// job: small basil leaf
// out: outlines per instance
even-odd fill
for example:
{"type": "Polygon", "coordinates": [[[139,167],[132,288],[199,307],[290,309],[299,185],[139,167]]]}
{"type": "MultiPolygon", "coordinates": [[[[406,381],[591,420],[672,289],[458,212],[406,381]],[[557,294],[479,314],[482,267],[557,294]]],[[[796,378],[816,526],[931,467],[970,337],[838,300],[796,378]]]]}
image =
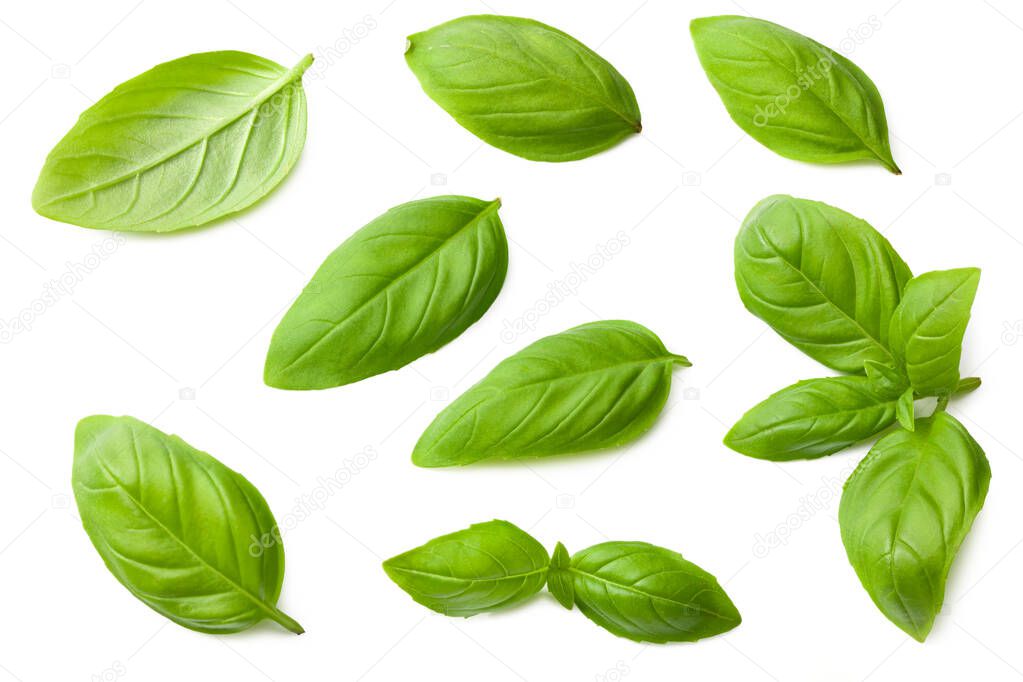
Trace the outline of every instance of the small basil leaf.
{"type": "Polygon", "coordinates": [[[636,641],[661,643],[694,641],[728,631],[740,624],[742,616],[714,577],[675,552],[643,542],[605,542],[578,552],[572,558],[570,571],[573,579],[575,603],[589,619],[616,635],[636,641]]]}
{"type": "Polygon", "coordinates": [[[891,323],[891,344],[898,358],[904,365],[912,386],[922,395],[938,395],[953,391],[959,383],[959,366],[962,342],[980,277],[980,270],[972,267],[952,270],[929,272],[914,278],[906,285],[900,304],[894,313],[891,323]]]}
{"type": "Polygon", "coordinates": [[[580,42],[558,30],[534,20],[503,16],[481,15],[458,18],[407,38],[406,61],[426,93],[463,127],[495,147],[530,160],[559,162],[585,158],[611,147],[641,130],[640,113],[632,88],[615,68],[580,42]]]}
{"type": "Polygon", "coordinates": [[[574,593],[572,575],[570,570],[571,564],[571,557],[563,544],[558,542],[553,553],[547,580],[547,586],[549,591],[561,605],[567,609],[572,610],[574,603],[574,593]]]}
{"type": "Polygon", "coordinates": [[[807,37],[771,22],[740,16],[718,16],[692,20],[690,29],[701,65],[735,123],[757,141],[783,157],[817,163],[838,163],[864,159],[876,160],[893,173],[901,174],[892,157],[884,106],[876,87],[863,71],[843,56],[807,37]]]}
{"type": "Polygon", "coordinates": [[[296,163],[304,145],[306,129],[306,100],[300,77],[312,62],[311,54],[290,69],[249,53],[226,51],[195,54],[161,64],[122,84],[89,108],[47,157],[32,196],[33,208],[43,216],[84,227],[114,230],[164,232],[205,224],[248,207],[278,186],[296,163]]]}
{"type": "Polygon", "coordinates": [[[824,365],[843,373],[862,374],[867,360],[891,366],[898,364],[888,345],[889,320],[899,302],[902,289],[911,276],[910,270],[883,236],[865,222],[841,210],[819,202],[777,195],[761,200],[746,217],[735,242],[735,276],[740,296],[746,307],[797,348],[824,365]]]}
{"type": "Polygon", "coordinates": [[[419,547],[384,561],[383,567],[390,579],[420,604],[444,615],[466,617],[510,606],[526,599],[540,591],[546,582],[549,560],[546,550],[530,535],[507,521],[493,520],[436,538],[419,547]]]}
{"type": "Polygon", "coordinates": [[[396,207],[364,226],[327,257],[274,332],[264,367],[265,384],[282,389],[318,389],[339,386],[402,367],[452,341],[486,312],[503,286],[509,260],[505,232],[497,213],[501,201],[486,202],[469,197],[445,196],[410,202],[396,207]]]}
{"type": "Polygon", "coordinates": [[[866,361],[863,366],[872,391],[882,394],[901,394],[909,386],[908,379],[896,368],[873,361],[866,361]]]}
{"type": "Polygon", "coordinates": [[[990,479],[990,469],[983,451],[959,422],[945,412],[936,412],[932,417],[917,420],[915,431],[897,430],[878,441],[847,481],[840,503],[839,519],[843,541],[852,566],[875,604],[889,620],[920,642],[927,636],[943,601],[946,578],[959,547],[983,505],[990,479]]]}
{"type": "Polygon", "coordinates": [[[895,422],[897,393],[879,393],[872,388],[867,378],[858,376],[845,376],[801,381],[775,393],[751,409],[733,426],[724,439],[726,445],[736,451],[749,456],[776,461],[815,458],[834,453],[880,432],[895,422]]]}
{"type": "Polygon", "coordinates": [[[415,447],[412,457],[417,466],[432,467],[462,465],[490,458],[528,458],[595,450],[621,445],[635,439],[652,426],[668,398],[674,364],[690,365],[684,357],[669,353],[657,336],[643,326],[627,321],[602,321],[582,325],[540,340],[501,362],[494,370],[445,408],[424,432],[415,447]]]}
{"type": "Polygon", "coordinates": [[[109,570],[133,595],[164,616],[185,627],[207,633],[239,632],[267,618],[300,635],[303,627],[276,607],[284,574],[284,554],[277,525],[264,498],[244,477],[176,437],[129,417],[91,416],[80,421],[76,430],[72,485],[84,529],[109,570]]]}
{"type": "Polygon", "coordinates": [[[957,385],[953,393],[958,394],[962,394],[972,392],[981,386],[981,379],[977,377],[968,377],[960,380],[957,385]]]}
{"type": "Polygon", "coordinates": [[[915,409],[914,402],[914,390],[911,388],[907,388],[904,393],[900,396],[896,404],[896,417],[899,423],[902,427],[911,431],[915,430],[915,420],[914,413],[915,409]]]}

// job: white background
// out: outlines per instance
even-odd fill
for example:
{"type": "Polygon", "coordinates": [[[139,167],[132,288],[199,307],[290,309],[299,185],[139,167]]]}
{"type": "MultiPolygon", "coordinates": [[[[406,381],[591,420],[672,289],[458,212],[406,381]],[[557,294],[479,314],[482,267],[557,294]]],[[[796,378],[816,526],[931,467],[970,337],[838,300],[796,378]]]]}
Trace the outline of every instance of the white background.
{"type": "Polygon", "coordinates": [[[6,3],[0,14],[0,54],[6,67],[0,102],[0,320],[17,318],[71,268],[73,285],[0,350],[0,578],[4,587],[0,680],[360,679],[543,680],[777,679],[786,680],[1016,679],[1023,672],[1017,613],[1023,600],[1023,474],[1019,382],[1023,356],[1021,188],[1023,9],[1007,0],[947,3],[883,0],[852,3],[629,0],[620,3],[373,0],[342,2],[120,1],[6,3]],[[720,444],[727,426],[774,389],[827,372],[781,340],[741,307],[732,279],[732,243],[742,217],[758,199],[778,192],[826,201],[862,217],[886,234],[915,271],[978,265],[984,272],[966,343],[963,375],[981,374],[985,386],[950,407],[987,451],[994,472],[988,501],[952,570],[944,608],[926,645],[911,641],[876,610],[847,562],[836,523],[837,491],[866,448],[783,466],[742,457],[720,444]],[[164,60],[215,49],[246,49],[289,66],[309,51],[321,57],[305,78],[309,107],[308,141],[299,167],[269,200],[232,221],[176,236],[112,235],[45,220],[31,212],[30,193],[44,156],[87,106],[118,83],[164,60]],[[69,491],[73,430],[77,420],[92,413],[131,414],[208,451],[249,478],[264,494],[286,531],[287,571],[280,605],[308,629],[300,638],[267,623],[241,635],[210,637],[171,624],[136,600],[109,575],[81,528],[69,491]],[[329,391],[294,393],[262,385],[263,356],[278,318],[325,256],[357,228],[396,203],[446,192],[501,199],[512,259],[504,291],[486,316],[447,348],[400,371],[329,391]],[[379,561],[441,534],[496,516],[527,528],[549,548],[561,539],[572,552],[605,539],[648,541],[678,550],[719,577],[743,615],[743,625],[726,635],[691,645],[645,646],[614,637],[545,595],[512,612],[452,620],[426,611],[387,580],[379,561]],[[437,411],[504,357],[535,339],[596,318],[630,318],[647,325],[695,365],[676,373],[669,407],[648,437],[620,451],[532,463],[427,471],[410,465],[411,447],[437,411]],[[633,85],[643,112],[644,133],[597,157],[566,164],[532,164],[479,143],[425,96],[401,57],[406,35],[461,15],[489,11],[535,17],[573,34],[612,62],[633,85]],[[901,178],[876,165],[822,167],[782,159],[740,133],[698,66],[687,30],[691,17],[749,11],[842,49],[874,79],[885,101],[901,178]],[[621,232],[630,243],[579,282],[575,293],[539,316],[535,302],[621,232]],[[508,343],[504,324],[524,315],[534,328],[508,343]],[[300,520],[295,508],[318,495],[322,507],[300,520]],[[89,254],[105,246],[114,251],[98,264],[89,254]]]}

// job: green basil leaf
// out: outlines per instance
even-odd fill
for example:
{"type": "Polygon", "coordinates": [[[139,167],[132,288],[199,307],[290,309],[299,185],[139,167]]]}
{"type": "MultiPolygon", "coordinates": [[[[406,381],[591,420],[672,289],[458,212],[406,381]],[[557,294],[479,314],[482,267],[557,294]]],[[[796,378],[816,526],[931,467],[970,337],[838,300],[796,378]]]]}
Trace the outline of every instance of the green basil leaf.
{"type": "Polygon", "coordinates": [[[895,422],[897,393],[877,393],[866,377],[844,376],[801,381],[775,393],[751,409],[733,426],[724,439],[726,445],[736,451],[749,456],[776,461],[814,458],[834,453],[878,433],[895,422]]]}
{"type": "Polygon", "coordinates": [[[589,619],[616,635],[636,641],[661,643],[694,641],[728,631],[740,624],[741,616],[732,602],[713,576],[685,559],[678,553],[643,542],[605,542],[583,550],[572,556],[570,571],[572,578],[575,603],[589,619]]]}
{"type": "Polygon", "coordinates": [[[888,346],[889,320],[898,303],[905,283],[912,277],[909,269],[884,237],[865,222],[841,210],[819,202],[778,195],[764,199],[754,207],[744,221],[735,243],[735,276],[740,296],[746,307],[797,348],[824,365],[840,372],[862,374],[867,360],[894,367],[898,363],[888,346]]]}
{"type": "Polygon", "coordinates": [[[570,610],[574,607],[574,593],[572,575],[570,571],[571,563],[571,558],[566,548],[562,543],[558,542],[552,555],[547,581],[547,586],[549,591],[561,605],[570,610]]]}
{"type": "Polygon", "coordinates": [[[652,426],[668,398],[673,365],[690,365],[686,358],[668,352],[656,334],[638,324],[626,321],[602,321],[582,325],[540,340],[501,362],[494,370],[443,410],[421,436],[412,454],[414,464],[426,467],[461,465],[492,458],[528,458],[595,450],[617,446],[635,439],[652,426]]]}
{"type": "Polygon", "coordinates": [[[936,395],[951,392],[958,384],[962,342],[980,277],[980,270],[972,267],[952,270],[929,272],[914,278],[906,285],[900,304],[894,313],[891,323],[891,344],[898,358],[904,365],[912,386],[922,395],[936,395]]]}
{"type": "Polygon", "coordinates": [[[901,174],[892,157],[884,106],[876,87],[862,70],[843,56],[807,37],[776,24],[755,18],[736,16],[718,16],[692,20],[690,28],[700,62],[734,122],[758,142],[782,156],[797,160],[830,164],[866,159],[876,160],[893,173],[901,174]]]}
{"type": "Polygon", "coordinates": [[[943,601],[946,578],[955,555],[985,500],[991,471],[983,451],[959,422],[945,412],[936,412],[932,417],[917,420],[915,431],[897,430],[878,441],[847,481],[840,503],[839,518],[843,541],[851,564],[875,604],[889,620],[920,642],[927,636],[943,601]]]}
{"type": "Polygon", "coordinates": [[[248,53],[228,51],[195,54],[162,64],[122,84],[84,112],[47,158],[32,195],[33,208],[43,216],[84,227],[113,230],[163,232],[205,224],[244,209],[266,195],[285,178],[297,161],[304,145],[306,126],[306,101],[300,78],[313,60],[310,54],[291,69],[248,53]]]}
{"type": "Polygon", "coordinates": [[[385,561],[382,566],[390,579],[420,604],[444,615],[465,617],[510,606],[526,599],[540,591],[546,582],[549,560],[546,550],[530,535],[507,521],[494,520],[436,538],[423,545],[385,561]]]}
{"type": "Polygon", "coordinates": [[[269,507],[258,491],[243,477],[204,452],[196,450],[176,436],[166,434],[131,417],[90,416],[80,421],[76,430],[72,485],[84,529],[109,570],[133,595],[164,616],[185,627],[207,633],[236,633],[268,618],[297,634],[303,627],[276,607],[284,575],[284,554],[277,526],[269,507]]]}
{"type": "Polygon", "coordinates": [[[958,394],[970,393],[980,387],[982,382],[980,378],[976,377],[968,377],[960,380],[957,385],[953,393],[958,394]]]}
{"type": "Polygon", "coordinates": [[[404,366],[421,356],[434,352],[461,334],[487,311],[503,285],[508,263],[508,247],[503,227],[497,213],[501,201],[486,202],[468,197],[444,196],[405,203],[388,211],[355,233],[325,260],[274,332],[266,360],[264,376],[267,385],[287,389],[317,389],[343,385],[404,366]]]}
{"type": "Polygon", "coordinates": [[[896,368],[873,361],[866,361],[863,366],[872,391],[884,394],[902,394],[909,386],[908,379],[896,368]]]}
{"type": "Polygon", "coordinates": [[[915,419],[914,390],[911,388],[907,388],[904,393],[900,396],[896,404],[896,417],[899,423],[902,427],[911,431],[915,430],[915,419]]]}
{"type": "Polygon", "coordinates": [[[610,64],[580,42],[556,29],[531,19],[504,16],[482,15],[458,18],[407,38],[406,61],[427,94],[463,127],[495,147],[527,159],[556,162],[581,159],[607,149],[641,130],[640,112],[630,84],[610,64]]]}

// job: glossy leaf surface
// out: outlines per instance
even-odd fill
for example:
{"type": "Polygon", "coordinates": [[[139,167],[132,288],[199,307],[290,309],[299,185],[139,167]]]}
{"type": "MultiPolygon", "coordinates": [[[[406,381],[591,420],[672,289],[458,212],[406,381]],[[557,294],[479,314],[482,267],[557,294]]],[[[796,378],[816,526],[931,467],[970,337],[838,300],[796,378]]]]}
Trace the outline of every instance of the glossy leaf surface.
{"type": "Polygon", "coordinates": [[[714,577],[675,552],[643,542],[605,542],[578,552],[572,558],[570,572],[572,576],[575,603],[590,620],[617,635],[636,641],[661,643],[694,641],[731,630],[741,622],[740,614],[714,577]]]}
{"type": "Polygon", "coordinates": [[[735,242],[735,277],[740,296],[747,309],[775,329],[782,337],[820,363],[840,372],[862,374],[867,360],[894,367],[897,361],[889,347],[889,321],[911,276],[910,270],[883,236],[865,222],[841,210],[819,202],[778,195],[761,200],[746,217],[735,242]]]}
{"type": "Polygon", "coordinates": [[[562,543],[558,542],[553,553],[547,580],[548,589],[558,602],[567,609],[571,610],[574,605],[574,592],[573,579],[571,571],[571,558],[566,548],[562,543]]]}
{"type": "Polygon", "coordinates": [[[546,550],[531,536],[509,522],[496,520],[472,525],[466,529],[438,537],[421,546],[387,560],[382,564],[388,576],[418,603],[444,615],[465,617],[510,606],[526,599],[542,589],[547,579],[549,560],[546,550]]]}
{"type": "Polygon", "coordinates": [[[861,69],[845,57],[807,37],[771,22],[744,16],[717,16],[692,20],[690,29],[701,65],[735,123],[758,142],[784,157],[816,163],[837,163],[868,159],[875,160],[895,174],[901,173],[892,157],[884,105],[874,84],[861,69]]]}
{"type": "Polygon", "coordinates": [[[487,311],[503,285],[508,263],[507,241],[498,213],[499,201],[486,202],[469,197],[443,196],[406,203],[393,208],[358,231],[329,256],[282,319],[271,340],[264,371],[266,384],[284,389],[317,389],[343,385],[404,366],[452,341],[487,311]]]}
{"type": "Polygon", "coordinates": [[[907,284],[900,304],[894,313],[891,324],[891,343],[898,358],[902,363],[913,387],[920,395],[935,395],[949,393],[957,387],[960,378],[959,371],[962,343],[981,272],[973,267],[952,270],[929,272],[914,278],[907,284]]]}
{"type": "Polygon", "coordinates": [[[845,376],[801,381],[777,392],[748,411],[729,431],[724,441],[727,446],[740,453],[759,458],[777,461],[812,458],[834,453],[880,432],[895,421],[898,392],[877,392],[872,388],[868,379],[860,376],[845,376]]]}
{"type": "Polygon", "coordinates": [[[427,94],[461,125],[491,145],[521,157],[539,161],[568,161],[584,158],[604,150],[641,131],[640,112],[630,85],[612,65],[571,36],[534,20],[507,16],[479,15],[456,19],[409,37],[405,59],[427,94]]]}
{"type": "Polygon", "coordinates": [[[669,353],[657,336],[643,326],[627,321],[601,321],[587,324],[541,339],[500,363],[497,367],[443,410],[421,436],[413,453],[413,463],[427,467],[462,465],[485,459],[527,458],[603,449],[632,441],[652,426],[668,397],[674,364],[690,365],[684,357],[669,353]]]}
{"type": "Polygon", "coordinates": [[[898,430],[879,440],[846,483],[838,512],[842,536],[849,560],[873,601],[889,620],[920,642],[926,638],[943,603],[946,578],[959,547],[983,505],[990,479],[990,469],[983,451],[959,422],[943,411],[917,421],[915,431],[898,430]]]}
{"type": "Polygon", "coordinates": [[[131,417],[94,416],[83,419],[76,429],[72,487],[85,530],[110,571],[135,596],[162,615],[187,628],[210,633],[229,633],[243,630],[267,618],[298,634],[303,631],[300,625],[276,607],[284,575],[284,555],[276,523],[263,497],[246,479],[207,454],[193,448],[176,436],[168,435],[131,417]]]}
{"type": "Polygon", "coordinates": [[[46,217],[84,227],[128,231],[163,232],[201,225],[241,210],[263,197],[282,181],[296,163],[304,145],[306,126],[306,101],[300,78],[312,61],[311,54],[290,69],[249,53],[228,51],[196,54],[164,63],[120,85],[87,110],[47,157],[32,196],[34,210],[46,217]]]}

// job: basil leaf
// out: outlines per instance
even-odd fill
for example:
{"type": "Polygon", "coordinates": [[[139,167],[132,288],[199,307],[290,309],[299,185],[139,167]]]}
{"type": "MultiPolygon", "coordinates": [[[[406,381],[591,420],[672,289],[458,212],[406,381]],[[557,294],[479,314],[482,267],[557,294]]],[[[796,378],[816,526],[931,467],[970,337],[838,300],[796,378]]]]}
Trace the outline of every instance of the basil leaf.
{"type": "Polygon", "coordinates": [[[819,202],[778,195],[764,199],[754,207],[744,221],[735,243],[735,277],[740,296],[746,307],[797,348],[824,365],[840,372],[862,374],[867,361],[893,366],[898,363],[888,346],[889,322],[905,283],[912,277],[909,269],[884,237],[865,222],[841,210],[819,202]]]}
{"type": "Polygon", "coordinates": [[[548,589],[558,602],[567,609],[571,610],[574,605],[574,592],[572,575],[570,571],[571,563],[571,558],[566,548],[562,543],[558,541],[552,556],[547,579],[547,585],[548,589]]]}
{"type": "Polygon", "coordinates": [[[690,366],[686,358],[668,352],[657,336],[637,323],[625,321],[602,321],[582,325],[540,340],[501,362],[494,370],[445,408],[425,431],[414,448],[412,459],[420,467],[462,465],[490,458],[529,458],[609,448],[632,441],[652,426],[668,397],[673,365],[690,366]]]}
{"type": "Polygon", "coordinates": [[[173,435],[166,434],[131,417],[91,416],[80,421],[76,429],[72,487],[84,528],[109,570],[133,595],[164,616],[189,629],[210,633],[239,632],[267,618],[300,635],[303,627],[276,607],[284,574],[284,554],[277,525],[264,498],[244,477],[173,435]]]}
{"type": "Polygon", "coordinates": [[[907,388],[904,393],[900,396],[896,404],[896,417],[899,423],[902,427],[911,431],[915,430],[915,419],[914,390],[911,388],[907,388]]]}
{"type": "Polygon", "coordinates": [[[494,520],[436,538],[421,546],[385,561],[383,567],[389,578],[420,604],[444,615],[465,617],[506,607],[524,600],[540,591],[546,582],[549,558],[545,549],[531,536],[507,521],[494,520]]]}
{"type": "Polygon", "coordinates": [[[912,386],[921,395],[945,394],[955,389],[959,381],[959,366],[962,342],[980,277],[980,270],[972,267],[952,270],[929,272],[914,278],[907,284],[900,304],[894,313],[891,323],[891,343],[896,355],[904,365],[912,386]]]}
{"type": "Polygon", "coordinates": [[[920,642],[927,636],[943,601],[946,578],[955,555],[985,500],[991,471],[983,451],[959,422],[945,412],[936,412],[932,417],[917,420],[915,431],[899,430],[881,439],[859,465],[845,485],[838,513],[842,536],[849,560],[873,601],[889,620],[920,642]]]}
{"type": "Polygon", "coordinates": [[[164,232],[205,224],[246,208],[270,192],[292,170],[303,148],[306,128],[306,101],[300,78],[313,60],[310,54],[291,69],[248,53],[228,51],[195,54],[162,64],[122,84],[84,112],[73,127],[48,155],[32,196],[33,208],[43,216],[85,227],[114,230],[164,232]]]}
{"type": "Polygon", "coordinates": [[[470,132],[495,147],[530,160],[557,162],[581,159],[603,151],[641,130],[640,112],[630,84],[610,64],[580,42],[558,30],[534,20],[506,16],[480,15],[458,18],[407,38],[406,61],[428,96],[470,132]]]}
{"type": "Polygon", "coordinates": [[[694,641],[728,631],[740,624],[742,617],[714,577],[675,552],[643,542],[605,542],[583,550],[572,556],[570,571],[572,578],[575,603],[589,619],[616,635],[636,641],[656,643],[694,641]]]}
{"type": "Polygon", "coordinates": [[[782,156],[797,160],[830,164],[873,158],[896,175],[901,173],[892,157],[883,102],[874,84],[861,69],[843,56],[807,37],[771,22],[742,16],[718,16],[692,20],[690,29],[701,65],[735,123],[758,142],[782,156]]]}
{"type": "Polygon", "coordinates": [[[972,392],[981,386],[981,379],[977,377],[968,377],[960,380],[957,385],[953,393],[958,394],[962,394],[972,392]]]}
{"type": "Polygon", "coordinates": [[[857,375],[800,381],[775,393],[748,411],[725,436],[724,443],[733,450],[749,456],[776,461],[814,458],[834,453],[880,432],[895,422],[897,392],[879,393],[871,387],[869,379],[857,375]]]}
{"type": "Polygon", "coordinates": [[[264,376],[267,385],[287,389],[317,389],[344,385],[403,366],[438,349],[457,337],[487,311],[503,285],[508,263],[508,247],[503,227],[497,213],[501,201],[486,202],[468,197],[444,196],[405,203],[388,211],[355,233],[325,260],[274,332],[266,360],[264,376]]]}

